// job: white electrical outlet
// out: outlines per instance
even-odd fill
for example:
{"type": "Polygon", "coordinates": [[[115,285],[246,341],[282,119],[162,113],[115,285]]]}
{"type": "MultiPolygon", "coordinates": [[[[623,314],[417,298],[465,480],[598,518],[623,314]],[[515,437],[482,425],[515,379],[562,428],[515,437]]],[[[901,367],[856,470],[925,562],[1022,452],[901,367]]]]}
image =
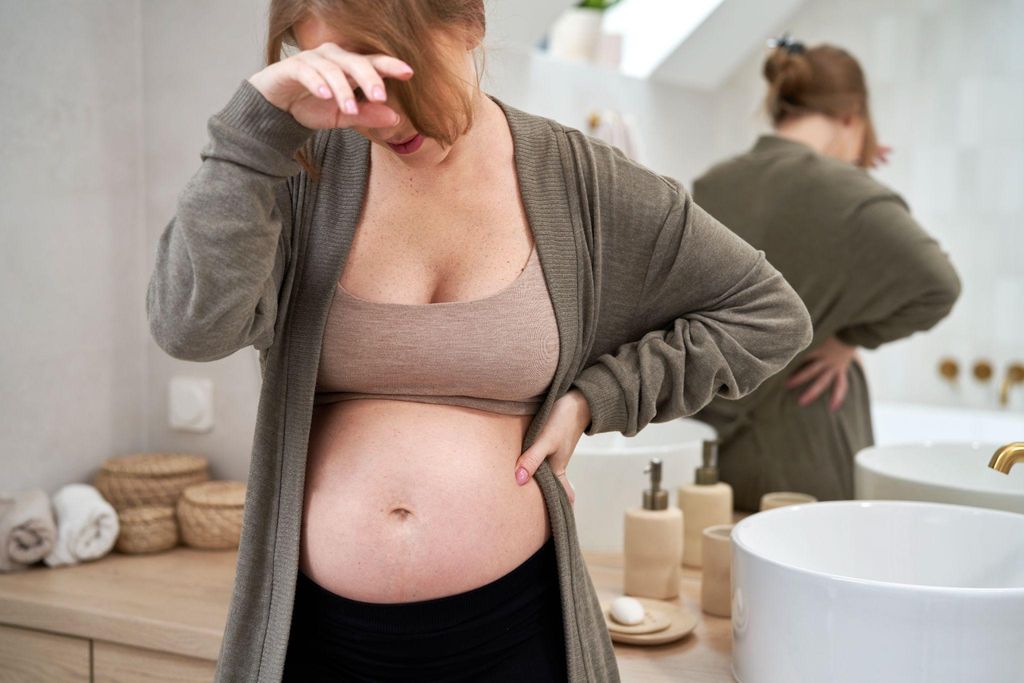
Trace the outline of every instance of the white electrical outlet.
{"type": "Polygon", "coordinates": [[[175,376],[169,382],[169,420],[171,428],[200,433],[211,431],[214,423],[213,408],[213,381],[206,378],[175,376]]]}

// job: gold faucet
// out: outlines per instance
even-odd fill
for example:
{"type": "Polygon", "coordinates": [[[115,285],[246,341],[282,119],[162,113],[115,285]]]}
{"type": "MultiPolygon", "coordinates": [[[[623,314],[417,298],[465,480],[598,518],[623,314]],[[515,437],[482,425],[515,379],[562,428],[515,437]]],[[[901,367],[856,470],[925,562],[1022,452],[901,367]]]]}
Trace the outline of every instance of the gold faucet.
{"type": "Polygon", "coordinates": [[[1012,385],[1024,383],[1024,365],[1017,363],[1012,363],[1008,368],[1000,389],[999,400],[1001,406],[1006,406],[1009,402],[1009,393],[1012,385]]]}
{"type": "Polygon", "coordinates": [[[1013,466],[1017,463],[1024,462],[1024,442],[1011,442],[997,449],[987,466],[1004,474],[1008,474],[1013,466]]]}

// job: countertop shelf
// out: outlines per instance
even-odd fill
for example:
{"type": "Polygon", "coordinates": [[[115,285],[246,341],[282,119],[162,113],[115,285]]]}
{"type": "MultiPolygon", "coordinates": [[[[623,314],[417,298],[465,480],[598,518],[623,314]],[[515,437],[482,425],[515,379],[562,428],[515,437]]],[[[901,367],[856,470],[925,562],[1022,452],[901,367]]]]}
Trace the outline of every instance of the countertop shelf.
{"type": "MultiPolygon", "coordinates": [[[[125,555],[114,552],[99,560],[69,567],[47,568],[40,566],[0,577],[0,623],[215,661],[226,621],[236,564],[237,551],[208,551],[180,547],[154,555],[125,555]]],[[[695,683],[733,682],[730,663],[731,631],[729,620],[703,614],[699,609],[700,572],[684,568],[679,603],[700,617],[695,632],[675,643],[650,647],[615,645],[623,682],[687,681],[695,683]]],[[[586,553],[586,560],[600,598],[610,600],[622,592],[622,557],[616,554],[586,553]]]]}

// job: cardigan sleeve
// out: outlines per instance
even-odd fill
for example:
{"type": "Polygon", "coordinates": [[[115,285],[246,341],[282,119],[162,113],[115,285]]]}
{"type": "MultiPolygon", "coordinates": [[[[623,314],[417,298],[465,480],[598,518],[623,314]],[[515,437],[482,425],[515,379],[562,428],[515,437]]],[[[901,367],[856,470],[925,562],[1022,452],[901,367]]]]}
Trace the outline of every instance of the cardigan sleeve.
{"type": "Polygon", "coordinates": [[[850,322],[835,335],[845,343],[870,349],[932,327],[949,314],[960,293],[960,280],[947,255],[936,241],[924,231],[912,217],[905,203],[895,194],[865,202],[854,212],[850,251],[854,256],[850,262],[844,302],[851,311],[850,322]]]}
{"type": "Polygon", "coordinates": [[[273,106],[250,82],[244,80],[226,106],[208,120],[209,141],[201,153],[202,164],[178,196],[176,213],[158,239],[155,263],[146,293],[146,310],[152,336],[161,348],[175,358],[197,361],[217,360],[251,344],[262,351],[273,343],[278,293],[287,268],[289,236],[285,227],[291,211],[285,186],[287,179],[302,169],[293,157],[314,132],[298,123],[290,114],[273,106]]]}
{"type": "Polygon", "coordinates": [[[651,422],[662,422],[693,414],[719,395],[735,400],[753,391],[762,381],[781,369],[812,341],[811,319],[799,296],[764,256],[694,203],[688,193],[673,180],[661,178],[672,186],[669,209],[655,237],[635,309],[633,329],[647,330],[641,337],[622,344],[613,352],[604,353],[578,375],[572,385],[585,394],[593,418],[585,433],[591,435],[614,430],[631,437],[651,422]]]}

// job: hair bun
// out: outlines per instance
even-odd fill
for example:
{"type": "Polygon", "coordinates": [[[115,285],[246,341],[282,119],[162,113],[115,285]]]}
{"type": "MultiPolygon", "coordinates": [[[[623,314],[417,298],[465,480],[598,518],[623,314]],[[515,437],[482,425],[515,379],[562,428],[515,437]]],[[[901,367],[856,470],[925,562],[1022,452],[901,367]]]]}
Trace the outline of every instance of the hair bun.
{"type": "Polygon", "coordinates": [[[811,66],[802,51],[792,51],[781,45],[772,50],[764,64],[763,74],[774,92],[782,99],[794,103],[800,100],[800,96],[810,86],[812,78],[811,66]]]}

